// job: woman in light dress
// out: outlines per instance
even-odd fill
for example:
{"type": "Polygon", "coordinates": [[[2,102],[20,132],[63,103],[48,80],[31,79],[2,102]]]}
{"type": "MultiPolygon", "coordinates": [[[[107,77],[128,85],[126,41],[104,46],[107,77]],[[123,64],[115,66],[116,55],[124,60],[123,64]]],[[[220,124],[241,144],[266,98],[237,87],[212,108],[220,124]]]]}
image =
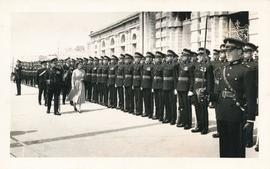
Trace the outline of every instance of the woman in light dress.
{"type": "Polygon", "coordinates": [[[68,99],[69,100],[73,102],[74,111],[79,111],[77,112],[81,113],[81,104],[85,102],[85,86],[84,84],[85,72],[82,68],[82,63],[80,62],[78,63],[77,64],[77,69],[74,70],[72,74],[71,84],[72,88],[69,94],[68,99]],[[78,104],[78,109],[77,109],[76,105],[77,106],[78,104]]]}

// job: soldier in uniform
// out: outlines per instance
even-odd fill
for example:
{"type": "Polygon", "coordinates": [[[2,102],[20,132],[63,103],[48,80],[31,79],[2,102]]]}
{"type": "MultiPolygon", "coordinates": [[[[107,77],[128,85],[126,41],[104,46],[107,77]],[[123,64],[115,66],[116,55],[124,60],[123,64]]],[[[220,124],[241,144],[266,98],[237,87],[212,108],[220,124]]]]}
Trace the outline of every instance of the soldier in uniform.
{"type": "Polygon", "coordinates": [[[116,76],[116,86],[118,94],[118,105],[117,109],[121,109],[123,112],[124,108],[124,92],[123,88],[124,80],[124,61],[125,55],[123,54],[121,54],[118,61],[117,65],[116,76]]]}
{"type": "Polygon", "coordinates": [[[125,54],[125,59],[124,74],[124,78],[125,96],[125,107],[124,112],[134,113],[133,93],[132,87],[132,83],[133,77],[132,78],[133,72],[133,66],[132,62],[133,58],[130,54],[125,54]]]}
{"type": "Polygon", "coordinates": [[[140,59],[144,56],[141,53],[137,52],[135,52],[134,56],[133,73],[133,88],[134,92],[135,108],[135,114],[138,115],[142,115],[142,111],[143,107],[142,102],[142,93],[141,88],[142,74],[141,76],[142,70],[142,64],[140,64],[140,59]]]}
{"type": "Polygon", "coordinates": [[[162,59],[166,57],[167,56],[163,53],[158,51],[155,54],[155,63],[153,67],[153,73],[152,88],[154,91],[154,98],[153,96],[155,103],[155,117],[154,115],[153,119],[158,119],[159,121],[163,121],[164,111],[164,104],[162,86],[163,88],[163,68],[162,59]]]}
{"type": "Polygon", "coordinates": [[[173,108],[175,84],[176,84],[177,74],[177,69],[176,64],[173,63],[173,59],[176,55],[177,57],[176,53],[171,50],[168,50],[167,52],[166,59],[166,63],[164,63],[163,70],[163,94],[164,98],[165,114],[165,118],[163,118],[163,123],[168,123],[175,124],[176,118],[176,114],[174,114],[173,108]]]}
{"type": "Polygon", "coordinates": [[[70,92],[71,88],[71,79],[73,68],[70,64],[69,61],[70,58],[66,58],[68,59],[65,59],[65,63],[63,65],[63,78],[62,93],[63,94],[62,97],[63,95],[62,100],[62,104],[65,104],[66,97],[69,92],[70,92]]]}
{"type": "Polygon", "coordinates": [[[93,64],[92,65],[93,59],[93,58],[89,56],[88,63],[86,65],[86,69],[85,73],[86,71],[85,81],[86,97],[88,101],[91,101],[92,95],[92,86],[91,79],[93,64]]]}
{"type": "MultiPolygon", "coordinates": [[[[226,53],[225,44],[221,44],[220,47],[219,54],[219,62],[215,62],[215,64],[212,63],[213,68],[214,80],[214,95],[216,95],[218,94],[219,82],[222,78],[222,71],[224,67],[225,67],[227,62],[226,57],[226,53]]],[[[216,120],[217,130],[217,132],[213,134],[212,135],[213,138],[218,138],[219,136],[219,131],[218,133],[219,127],[218,120],[216,120]]],[[[218,110],[215,105],[216,119],[217,118],[217,112],[218,110]]],[[[213,102],[214,105],[218,104],[220,103],[213,102]]]]}
{"type": "Polygon", "coordinates": [[[117,104],[117,90],[115,86],[116,76],[117,64],[118,58],[114,55],[112,55],[110,59],[110,64],[108,68],[108,81],[107,86],[108,84],[109,98],[109,102],[108,107],[111,108],[116,108],[117,104]]]}
{"type": "Polygon", "coordinates": [[[214,97],[219,104],[216,105],[218,110],[217,113],[217,118],[219,130],[219,137],[220,157],[245,157],[245,146],[246,144],[245,133],[244,131],[252,126],[253,121],[255,120],[256,104],[256,90],[253,89],[256,88],[256,82],[255,78],[256,74],[254,70],[247,67],[243,62],[243,53],[242,48],[244,44],[242,41],[236,39],[230,38],[226,38],[224,41],[226,49],[226,56],[229,63],[222,69],[222,78],[219,82],[219,90],[218,94],[214,97]]]}
{"type": "Polygon", "coordinates": [[[99,58],[99,62],[97,70],[97,87],[98,101],[97,103],[102,105],[103,104],[102,102],[103,94],[101,82],[102,76],[103,61],[103,57],[102,55],[100,60],[99,58]]]}
{"type": "Polygon", "coordinates": [[[196,113],[197,125],[195,129],[192,129],[192,132],[201,132],[201,134],[207,134],[208,132],[208,127],[209,123],[208,118],[208,105],[209,95],[213,93],[214,80],[213,75],[213,69],[209,61],[208,60],[208,56],[211,52],[207,49],[203,48],[199,48],[198,51],[198,60],[195,64],[194,73],[194,93],[196,94],[195,105],[196,113]]]}
{"type": "Polygon", "coordinates": [[[194,77],[193,73],[195,67],[190,64],[189,63],[189,58],[191,54],[191,51],[187,49],[183,49],[183,51],[181,55],[181,60],[179,65],[178,66],[177,76],[178,78],[176,89],[178,93],[179,105],[179,112],[177,120],[177,127],[184,127],[184,129],[190,129],[192,124],[192,122],[191,105],[190,100],[188,96],[192,96],[193,94],[193,83],[194,77]]]}
{"type": "Polygon", "coordinates": [[[59,98],[61,89],[62,81],[63,74],[62,69],[57,66],[56,67],[56,63],[57,59],[56,58],[51,60],[51,66],[49,70],[48,71],[47,77],[48,93],[47,114],[48,113],[50,113],[51,103],[53,97],[54,99],[54,114],[57,115],[61,115],[59,112],[59,98]]]}
{"type": "MultiPolygon", "coordinates": [[[[252,43],[245,43],[244,47],[243,48],[243,57],[244,55],[243,64],[244,64],[250,69],[254,70],[256,74],[256,79],[255,77],[256,83],[256,88],[255,90],[257,91],[256,94],[256,99],[258,98],[258,66],[257,62],[254,61],[253,56],[254,51],[256,51],[257,47],[257,46],[252,43]]],[[[251,128],[250,126],[249,130],[246,130],[246,138],[247,136],[246,143],[246,147],[252,147],[254,143],[253,142],[253,130],[254,126],[252,122],[251,124],[251,128]]],[[[256,104],[256,115],[258,115],[258,104],[256,104]]]]}
{"type": "Polygon", "coordinates": [[[17,60],[17,64],[16,64],[14,72],[15,74],[15,79],[17,91],[17,95],[16,93],[17,97],[19,95],[21,95],[21,87],[22,73],[21,61],[19,60],[17,60]]]}
{"type": "Polygon", "coordinates": [[[152,118],[153,114],[152,93],[152,88],[153,70],[153,66],[152,61],[155,56],[153,53],[149,52],[146,53],[146,58],[145,63],[142,68],[142,79],[141,84],[143,96],[144,108],[145,108],[144,112],[142,116],[144,117],[149,116],[147,117],[152,118]]]}
{"type": "Polygon", "coordinates": [[[96,57],[95,56],[93,63],[93,68],[91,74],[91,82],[93,89],[93,95],[92,102],[97,103],[98,103],[98,95],[97,80],[97,72],[99,59],[96,57]]]}
{"type": "Polygon", "coordinates": [[[104,56],[103,63],[102,72],[102,76],[101,80],[102,88],[103,95],[102,102],[104,106],[108,107],[108,89],[107,85],[108,75],[108,68],[109,68],[108,64],[110,60],[111,59],[107,56],[104,56]]]}
{"type": "Polygon", "coordinates": [[[45,107],[47,104],[47,96],[46,79],[47,68],[46,66],[47,62],[46,61],[42,61],[41,63],[41,67],[37,70],[37,74],[36,77],[39,91],[38,94],[38,102],[40,106],[41,104],[42,92],[43,94],[43,95],[45,102],[45,107]]]}

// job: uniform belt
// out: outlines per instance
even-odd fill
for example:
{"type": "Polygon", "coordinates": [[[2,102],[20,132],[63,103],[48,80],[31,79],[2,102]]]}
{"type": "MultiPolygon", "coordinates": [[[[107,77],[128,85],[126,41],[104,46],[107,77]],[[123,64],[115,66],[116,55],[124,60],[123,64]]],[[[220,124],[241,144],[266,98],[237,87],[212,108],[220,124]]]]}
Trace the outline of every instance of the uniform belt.
{"type": "Polygon", "coordinates": [[[114,78],[116,76],[114,75],[108,75],[109,78],[114,78]]]}
{"type": "Polygon", "coordinates": [[[202,78],[195,78],[195,82],[204,82],[204,79],[202,78]]]}
{"type": "Polygon", "coordinates": [[[166,77],[162,78],[165,80],[173,80],[173,77],[166,77]]]}
{"type": "Polygon", "coordinates": [[[91,73],[86,73],[86,75],[91,75],[91,73]]]}
{"type": "Polygon", "coordinates": [[[145,75],[143,75],[143,79],[151,79],[151,76],[145,75]]]}
{"type": "Polygon", "coordinates": [[[91,76],[96,76],[97,74],[96,73],[92,73],[91,76]]]}
{"type": "Polygon", "coordinates": [[[162,80],[162,77],[158,76],[154,76],[154,80],[162,80]]]}
{"type": "Polygon", "coordinates": [[[97,74],[97,77],[103,76],[101,74],[97,74]]]}
{"type": "Polygon", "coordinates": [[[139,75],[134,75],[133,77],[134,79],[138,79],[142,77],[139,75]]]}
{"type": "Polygon", "coordinates": [[[106,74],[102,74],[102,77],[106,77],[108,75],[106,74]]]}
{"type": "Polygon", "coordinates": [[[131,75],[125,75],[125,78],[131,78],[133,76],[131,75]]]}
{"type": "Polygon", "coordinates": [[[178,80],[181,81],[188,81],[190,79],[187,77],[178,77],[178,80]]]}
{"type": "Polygon", "coordinates": [[[123,76],[117,76],[117,78],[122,79],[123,79],[123,76]]]}
{"type": "Polygon", "coordinates": [[[236,98],[236,94],[232,92],[228,91],[222,91],[221,93],[223,98],[236,98]]]}

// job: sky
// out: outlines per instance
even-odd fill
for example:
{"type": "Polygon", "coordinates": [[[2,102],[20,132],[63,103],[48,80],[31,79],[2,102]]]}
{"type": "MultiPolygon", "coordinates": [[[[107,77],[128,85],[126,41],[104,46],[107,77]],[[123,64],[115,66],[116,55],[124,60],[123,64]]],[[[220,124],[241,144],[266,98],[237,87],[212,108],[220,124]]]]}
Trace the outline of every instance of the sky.
{"type": "Polygon", "coordinates": [[[31,60],[34,56],[51,54],[57,52],[58,46],[60,49],[65,49],[71,47],[73,48],[78,45],[85,45],[90,41],[89,37],[90,31],[95,31],[105,27],[118,20],[124,18],[133,12],[115,12],[89,13],[54,13],[50,12],[44,13],[37,13],[13,13],[11,16],[11,53],[13,57],[24,60],[31,60]]]}

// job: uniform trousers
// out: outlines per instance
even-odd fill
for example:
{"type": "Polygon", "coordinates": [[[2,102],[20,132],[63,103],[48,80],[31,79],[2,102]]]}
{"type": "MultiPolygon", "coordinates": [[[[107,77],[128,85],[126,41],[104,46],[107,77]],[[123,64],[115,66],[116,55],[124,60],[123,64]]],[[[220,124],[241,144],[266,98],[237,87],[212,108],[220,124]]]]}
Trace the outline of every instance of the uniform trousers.
{"type": "Polygon", "coordinates": [[[142,92],[140,87],[136,86],[135,88],[134,86],[134,91],[135,105],[135,109],[136,115],[141,115],[142,113],[143,106],[142,103],[142,98],[141,100],[142,96],[142,92]]]}

